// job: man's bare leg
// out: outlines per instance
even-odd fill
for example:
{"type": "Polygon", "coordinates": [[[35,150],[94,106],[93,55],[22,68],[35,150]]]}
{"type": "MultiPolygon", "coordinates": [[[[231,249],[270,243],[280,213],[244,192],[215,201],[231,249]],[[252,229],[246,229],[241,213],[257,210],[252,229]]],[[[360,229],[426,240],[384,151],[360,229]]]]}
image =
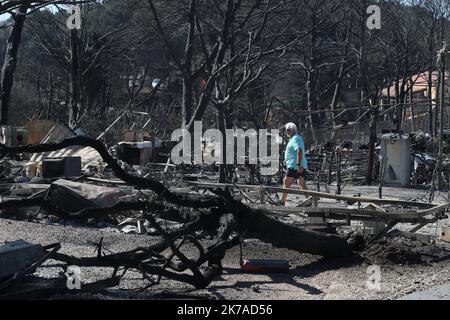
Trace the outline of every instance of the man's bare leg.
{"type": "Polygon", "coordinates": [[[304,177],[299,177],[298,180],[299,188],[302,190],[308,191],[306,190],[308,190],[304,177]]]}
{"type": "MultiPolygon", "coordinates": [[[[288,177],[285,177],[284,180],[283,188],[285,189],[289,189],[291,187],[292,183],[292,178],[288,177]]],[[[284,205],[287,197],[287,193],[283,193],[281,199],[281,204],[284,205]]]]}
{"type": "MultiPolygon", "coordinates": [[[[306,184],[305,179],[304,177],[299,177],[298,182],[300,191],[301,190],[307,191],[308,189],[306,184]]],[[[307,206],[311,205],[312,201],[311,200],[312,198],[305,195],[305,199],[302,204],[305,206],[307,206]]]]}

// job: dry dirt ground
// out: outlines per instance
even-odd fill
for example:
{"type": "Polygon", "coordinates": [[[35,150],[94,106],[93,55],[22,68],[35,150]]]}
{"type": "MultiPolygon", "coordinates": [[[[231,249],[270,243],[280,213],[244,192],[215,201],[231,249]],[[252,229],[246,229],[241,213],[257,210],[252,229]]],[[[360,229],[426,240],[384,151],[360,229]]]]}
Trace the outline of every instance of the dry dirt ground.
{"type": "MultiPolygon", "coordinates": [[[[319,257],[272,247],[257,240],[247,240],[243,247],[244,258],[289,259],[292,268],[288,274],[261,275],[257,274],[243,274],[240,269],[239,260],[240,256],[239,247],[229,251],[224,260],[224,274],[206,289],[194,292],[201,297],[213,297],[217,299],[280,299],[284,300],[299,299],[393,299],[443,283],[450,279],[450,259],[429,265],[381,265],[381,290],[372,290],[367,288],[369,264],[357,257],[331,260],[324,260],[319,257]]],[[[155,238],[139,235],[126,235],[83,228],[56,226],[5,220],[1,219],[0,224],[0,242],[24,239],[29,242],[47,244],[59,241],[62,245],[60,252],[77,256],[94,256],[94,244],[103,236],[106,247],[115,252],[127,250],[154,242],[155,238]]],[[[137,294],[136,289],[143,288],[146,283],[138,273],[128,272],[119,288],[112,288],[110,297],[119,298],[151,298],[155,293],[190,292],[190,286],[172,281],[163,279],[160,284],[137,294]]],[[[82,268],[82,281],[87,283],[106,278],[111,274],[112,269],[104,268],[82,268]]],[[[50,260],[34,274],[44,278],[57,277],[62,268],[58,262],[50,260]]]]}
{"type": "MultiPolygon", "coordinates": [[[[237,247],[228,252],[223,262],[224,274],[215,281],[206,289],[195,291],[188,285],[165,279],[158,285],[142,290],[147,284],[138,272],[127,272],[119,287],[110,288],[106,293],[88,297],[106,299],[150,299],[180,296],[204,299],[242,299],[246,300],[259,299],[265,300],[338,299],[399,299],[409,294],[446,284],[450,279],[450,255],[444,255],[440,262],[418,265],[380,264],[381,280],[379,289],[368,287],[369,276],[368,271],[370,263],[358,256],[342,259],[324,260],[317,256],[280,249],[253,239],[247,239],[243,246],[243,258],[278,259],[286,259],[290,261],[291,268],[288,274],[243,274],[240,269],[240,251],[237,247]]],[[[123,234],[107,229],[99,229],[80,226],[37,223],[0,219],[0,243],[22,239],[32,243],[39,243],[45,245],[58,242],[62,245],[60,252],[76,256],[95,256],[95,244],[104,236],[104,247],[114,252],[129,250],[139,246],[146,246],[155,242],[158,238],[142,235],[123,234]]],[[[82,282],[87,283],[106,278],[111,275],[113,269],[103,268],[82,268],[82,282]]],[[[62,270],[60,262],[49,260],[34,273],[39,278],[56,278],[62,270]]],[[[409,190],[387,190],[399,198],[409,199],[422,195],[423,191],[409,190]]],[[[450,244],[438,243],[439,248],[450,254],[450,244]]],[[[433,234],[437,226],[429,226],[423,233],[433,234]]],[[[358,189],[361,194],[366,189],[358,189]]],[[[368,189],[368,196],[372,190],[368,189]]]]}

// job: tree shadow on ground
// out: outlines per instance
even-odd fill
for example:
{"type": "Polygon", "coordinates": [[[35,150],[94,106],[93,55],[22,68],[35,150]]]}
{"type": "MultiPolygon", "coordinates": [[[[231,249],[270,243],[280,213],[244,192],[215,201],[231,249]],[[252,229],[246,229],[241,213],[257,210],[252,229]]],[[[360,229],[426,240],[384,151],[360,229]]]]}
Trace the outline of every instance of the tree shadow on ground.
{"type": "Polygon", "coordinates": [[[309,278],[327,271],[349,268],[363,264],[365,260],[360,256],[355,254],[353,256],[341,258],[321,258],[319,259],[301,266],[292,267],[288,273],[253,273],[253,275],[264,275],[270,278],[270,280],[238,281],[231,285],[220,286],[220,281],[227,281],[223,276],[243,275],[244,273],[241,268],[224,268],[224,274],[216,279],[213,285],[215,289],[225,289],[229,288],[240,289],[252,289],[256,286],[260,285],[279,284],[287,284],[301,289],[311,295],[318,295],[323,294],[323,291],[315,287],[301,282],[301,278],[309,278]]]}
{"type": "MultiPolygon", "coordinates": [[[[228,276],[240,274],[241,275],[245,273],[239,268],[224,268],[225,274],[219,278],[214,282],[212,284],[212,289],[218,290],[229,289],[248,289],[259,290],[254,287],[262,285],[279,284],[287,284],[298,288],[303,290],[307,293],[311,295],[319,295],[324,292],[319,289],[304,283],[299,282],[299,278],[294,269],[293,269],[288,273],[254,273],[251,275],[257,275],[266,276],[271,279],[263,280],[239,281],[234,282],[233,284],[221,286],[219,280],[226,281],[223,276],[228,276]]],[[[278,291],[283,289],[276,288],[277,292],[278,291]]],[[[264,290],[268,290],[266,287],[264,290]]]]}
{"type": "Polygon", "coordinates": [[[323,272],[340,269],[352,267],[361,265],[366,261],[361,256],[357,255],[352,256],[343,258],[322,258],[318,260],[305,265],[296,267],[293,272],[298,276],[303,278],[307,278],[312,277],[319,274],[323,272]]]}

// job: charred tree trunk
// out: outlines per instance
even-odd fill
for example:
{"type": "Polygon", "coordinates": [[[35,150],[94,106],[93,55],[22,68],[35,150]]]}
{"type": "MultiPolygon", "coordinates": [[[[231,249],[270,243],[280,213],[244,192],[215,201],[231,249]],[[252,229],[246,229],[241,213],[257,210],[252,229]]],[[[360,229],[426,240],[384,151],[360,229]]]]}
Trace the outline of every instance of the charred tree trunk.
{"type": "Polygon", "coordinates": [[[335,111],[337,106],[339,95],[340,95],[342,82],[344,76],[345,66],[345,62],[341,62],[339,73],[333,96],[331,104],[331,111],[332,127],[333,129],[331,135],[331,141],[334,141],[335,136],[336,132],[335,130],[336,126],[335,120],[334,109],[335,111]]]}
{"type": "Polygon", "coordinates": [[[427,86],[428,104],[428,127],[429,133],[433,136],[434,136],[433,123],[434,122],[433,117],[433,104],[432,95],[433,89],[432,91],[433,85],[433,72],[431,68],[428,72],[428,82],[427,86]]]}
{"type": "Polygon", "coordinates": [[[375,158],[375,146],[377,138],[376,135],[377,126],[378,114],[378,105],[374,108],[373,113],[373,117],[372,121],[370,125],[370,130],[369,151],[369,161],[367,174],[366,179],[366,184],[371,185],[373,181],[373,173],[375,158]]]}
{"type": "Polygon", "coordinates": [[[42,88],[42,86],[40,82],[41,78],[41,77],[40,73],[37,77],[36,84],[36,88],[38,99],[38,106],[39,108],[37,113],[37,117],[40,118],[41,118],[43,111],[42,96],[41,91],[46,91],[46,87],[42,88]]]}
{"type": "Polygon", "coordinates": [[[52,77],[50,72],[49,75],[49,87],[48,102],[46,114],[46,116],[45,118],[49,120],[51,116],[52,107],[53,99],[53,82],[52,77]]]}
{"type": "MultiPolygon", "coordinates": [[[[402,78],[401,81],[399,95],[399,102],[401,105],[401,107],[397,109],[400,116],[399,120],[400,120],[397,124],[397,131],[401,131],[403,127],[403,122],[406,118],[408,109],[406,105],[408,101],[408,92],[407,88],[406,88],[410,80],[408,79],[406,74],[404,73],[402,78]]],[[[406,59],[405,66],[405,70],[407,70],[408,66],[408,59],[406,59]]],[[[411,89],[412,91],[412,86],[411,89]]]]}
{"type": "Polygon", "coordinates": [[[402,120],[403,108],[399,106],[402,101],[401,94],[400,82],[399,75],[397,74],[395,82],[395,99],[397,107],[396,108],[394,112],[395,113],[394,117],[395,121],[394,120],[395,128],[398,132],[399,131],[401,130],[402,120]]]}
{"type": "Polygon", "coordinates": [[[192,112],[193,94],[192,95],[193,88],[192,65],[192,61],[194,45],[195,19],[197,8],[197,0],[190,0],[189,24],[188,37],[187,36],[185,51],[184,75],[183,80],[182,108],[182,123],[183,129],[188,124],[192,116],[192,112]]]}
{"type": "Polygon", "coordinates": [[[223,28],[220,36],[216,44],[217,48],[215,56],[211,68],[211,75],[209,75],[200,98],[195,109],[192,113],[191,119],[187,125],[187,130],[191,131],[194,127],[194,123],[197,121],[201,121],[209,103],[215,87],[217,79],[215,75],[217,74],[224,61],[226,52],[228,50],[230,43],[230,32],[235,16],[235,10],[234,1],[230,0],[227,0],[226,11],[224,17],[223,28]]]}
{"type": "Polygon", "coordinates": [[[310,113],[308,117],[311,131],[312,138],[313,142],[317,145],[318,143],[315,131],[314,124],[314,118],[312,113],[311,112],[316,109],[314,108],[315,94],[315,79],[313,73],[317,72],[309,70],[307,73],[306,87],[307,99],[307,104],[308,110],[310,113]]]}
{"type": "Polygon", "coordinates": [[[190,119],[192,115],[192,81],[191,77],[184,76],[183,80],[183,84],[182,105],[182,125],[184,128],[188,124],[190,119]]]}
{"type": "Polygon", "coordinates": [[[411,78],[410,81],[410,87],[409,96],[410,108],[411,116],[410,114],[411,124],[411,131],[409,132],[415,132],[415,117],[414,104],[413,106],[414,100],[414,92],[413,88],[414,84],[411,78]]]}
{"type": "Polygon", "coordinates": [[[225,106],[224,104],[219,102],[216,106],[217,112],[217,128],[221,133],[223,138],[222,145],[221,155],[222,157],[222,162],[219,166],[219,183],[226,183],[227,181],[226,163],[227,147],[226,139],[225,114],[225,106]]]}
{"type": "Polygon", "coordinates": [[[69,121],[69,126],[72,130],[78,126],[81,108],[81,94],[80,81],[79,48],[79,44],[78,33],[76,29],[72,29],[70,34],[71,38],[70,40],[71,48],[71,69],[70,90],[71,98],[70,102],[69,121]]]}
{"type": "Polygon", "coordinates": [[[7,41],[6,53],[2,71],[1,86],[1,99],[0,120],[0,124],[4,125],[8,124],[8,113],[10,105],[10,98],[13,85],[14,75],[17,63],[18,50],[21,42],[23,29],[26,18],[26,14],[30,6],[28,2],[24,2],[16,11],[14,15],[12,28],[7,41]]]}

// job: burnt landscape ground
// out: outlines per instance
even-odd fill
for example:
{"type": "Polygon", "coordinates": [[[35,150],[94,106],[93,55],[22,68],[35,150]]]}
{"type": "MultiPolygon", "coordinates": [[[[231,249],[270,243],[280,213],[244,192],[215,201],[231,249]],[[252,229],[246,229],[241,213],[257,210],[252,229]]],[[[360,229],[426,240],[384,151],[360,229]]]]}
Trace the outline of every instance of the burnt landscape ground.
{"type": "MultiPolygon", "coordinates": [[[[420,240],[394,236],[385,236],[375,243],[368,249],[345,258],[326,259],[321,257],[278,248],[255,239],[247,239],[243,241],[242,252],[244,259],[287,259],[291,267],[287,274],[253,274],[243,273],[240,266],[240,248],[236,247],[228,251],[223,261],[223,274],[217,278],[205,289],[197,290],[186,284],[163,278],[159,284],[147,288],[141,273],[128,271],[119,285],[97,293],[53,294],[47,297],[51,299],[169,299],[185,298],[192,299],[296,300],[337,299],[398,299],[407,295],[446,284],[450,278],[450,244],[442,242],[426,244],[420,240]],[[377,290],[368,288],[368,268],[371,264],[379,266],[381,273],[381,287],[377,290]]],[[[96,225],[87,225],[55,222],[49,224],[48,221],[37,223],[0,219],[0,243],[20,239],[33,243],[48,244],[59,242],[62,246],[59,252],[75,256],[96,256],[96,245],[102,237],[104,248],[113,252],[120,252],[155,243],[161,238],[145,235],[125,234],[112,227],[101,228],[96,225]]],[[[62,275],[63,263],[53,260],[49,260],[22,284],[15,288],[15,292],[51,286],[50,278],[64,283],[66,278],[62,275]]],[[[110,277],[113,268],[82,267],[82,284],[89,283],[110,277]]],[[[409,199],[422,195],[423,191],[395,188],[386,188],[386,194],[395,194],[397,198],[409,199]]],[[[438,225],[428,225],[419,233],[435,236],[438,225]]],[[[369,196],[376,188],[364,187],[357,190],[369,196]]],[[[196,256],[195,249],[187,247],[183,251],[188,255],[196,256]]],[[[284,222],[293,224],[298,223],[294,218],[284,217],[284,222]]],[[[397,230],[412,228],[411,226],[399,224],[397,230]]],[[[288,206],[293,206],[297,201],[295,197],[291,197],[288,206]]],[[[201,244],[208,245],[213,240],[204,240],[201,244]]],[[[441,220],[439,224],[447,224],[449,220],[441,220]]],[[[438,193],[437,198],[446,196],[438,193]]],[[[348,232],[344,227],[340,232],[348,232]]]]}

